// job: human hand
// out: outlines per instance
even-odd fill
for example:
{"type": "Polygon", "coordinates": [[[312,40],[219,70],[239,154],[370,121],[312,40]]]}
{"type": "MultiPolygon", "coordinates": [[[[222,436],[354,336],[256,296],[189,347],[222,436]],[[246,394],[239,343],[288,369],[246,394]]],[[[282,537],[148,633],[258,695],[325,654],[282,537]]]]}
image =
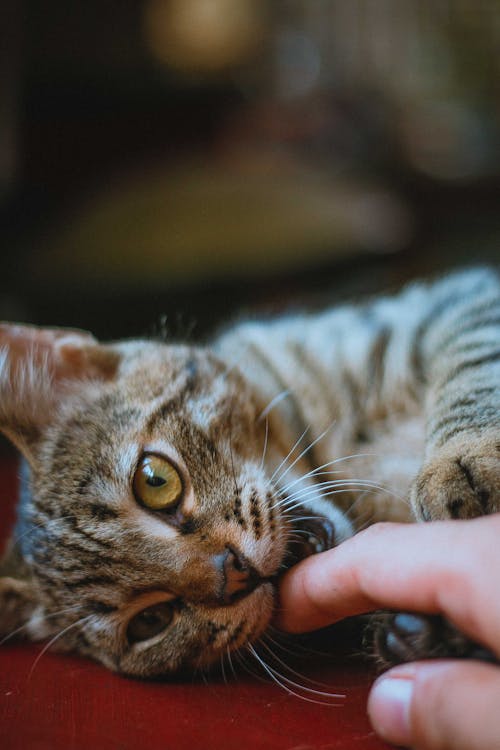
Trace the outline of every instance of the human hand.
{"type": "MultiPolygon", "coordinates": [[[[333,549],[305,560],[285,574],[280,589],[281,608],[277,620],[280,627],[291,632],[301,632],[318,628],[350,616],[384,608],[444,615],[465,634],[500,656],[500,601],[498,581],[500,570],[500,514],[467,521],[451,521],[420,525],[380,524],[371,527],[333,549]]],[[[369,698],[368,711],[375,730],[387,741],[419,750],[487,750],[500,747],[500,667],[472,661],[439,660],[406,664],[388,671],[375,682],[369,698]]]]}

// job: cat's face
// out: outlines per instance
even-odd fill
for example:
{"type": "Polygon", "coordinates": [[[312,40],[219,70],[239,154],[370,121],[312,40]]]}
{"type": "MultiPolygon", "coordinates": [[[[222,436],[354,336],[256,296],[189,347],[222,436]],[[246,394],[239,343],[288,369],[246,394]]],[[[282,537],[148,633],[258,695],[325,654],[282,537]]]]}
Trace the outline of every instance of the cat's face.
{"type": "Polygon", "coordinates": [[[293,561],[334,544],[351,532],[344,516],[316,494],[312,478],[302,479],[304,459],[285,463],[291,446],[260,417],[264,406],[241,374],[217,359],[206,349],[146,342],[100,345],[87,333],[0,325],[0,428],[23,452],[31,468],[20,503],[19,519],[0,583],[0,637],[18,633],[33,639],[47,638],[60,647],[79,651],[124,674],[153,677],[206,666],[257,639],[269,623],[273,612],[277,574],[293,561]],[[285,474],[297,491],[305,480],[308,506],[294,514],[281,481],[285,474]]]}
{"type": "Polygon", "coordinates": [[[40,620],[29,626],[33,635],[61,634],[59,643],[96,658],[116,671],[150,677],[205,665],[256,637],[267,627],[273,608],[273,581],[285,557],[288,529],[277,494],[262,465],[264,426],[258,419],[258,407],[240,374],[228,370],[205,350],[145,343],[120,346],[120,364],[114,377],[103,383],[85,382],[58,407],[57,414],[39,437],[31,473],[31,499],[23,504],[20,545],[40,590],[40,620]]]}

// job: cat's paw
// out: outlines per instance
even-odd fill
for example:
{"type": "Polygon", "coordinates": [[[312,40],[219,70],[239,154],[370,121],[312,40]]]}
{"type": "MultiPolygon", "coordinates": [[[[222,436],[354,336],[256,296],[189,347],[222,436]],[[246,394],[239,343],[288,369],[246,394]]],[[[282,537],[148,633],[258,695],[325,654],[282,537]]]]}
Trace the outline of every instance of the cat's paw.
{"type": "Polygon", "coordinates": [[[460,658],[477,659],[490,662],[497,662],[496,656],[490,651],[466,637],[445,619],[439,616],[410,613],[379,613],[374,615],[370,627],[372,652],[380,669],[387,669],[398,664],[432,658],[460,658]]]}
{"type": "Polygon", "coordinates": [[[442,448],[425,463],[414,483],[411,497],[414,513],[419,520],[432,520],[452,518],[471,518],[500,511],[500,434],[489,432],[480,437],[459,436],[442,448]]]}

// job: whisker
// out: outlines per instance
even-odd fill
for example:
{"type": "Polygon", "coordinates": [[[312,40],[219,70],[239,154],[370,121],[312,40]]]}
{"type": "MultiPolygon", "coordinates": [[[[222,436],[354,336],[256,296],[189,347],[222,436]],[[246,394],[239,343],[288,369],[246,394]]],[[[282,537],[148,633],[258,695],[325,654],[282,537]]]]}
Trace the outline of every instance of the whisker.
{"type": "Polygon", "coordinates": [[[231,650],[229,646],[226,647],[227,651],[227,660],[233,676],[236,680],[237,679],[237,675],[232,661],[231,650]]]}
{"type": "MultiPolygon", "coordinates": [[[[289,513],[298,508],[304,508],[309,497],[313,497],[317,494],[314,491],[301,497],[293,498],[287,498],[272,506],[274,509],[279,507],[285,510],[284,511],[289,513]]],[[[327,498],[337,494],[356,492],[357,487],[354,485],[346,488],[333,490],[327,492],[321,493],[321,498],[327,498]]],[[[387,489],[379,486],[368,485],[370,489],[376,489],[398,497],[398,495],[387,489]]]]}
{"type": "Polygon", "coordinates": [[[256,421],[260,421],[268,416],[269,414],[276,405],[286,398],[290,396],[291,393],[289,389],[285,389],[272,398],[268,404],[262,411],[258,417],[256,421]]]}
{"type": "Polygon", "coordinates": [[[269,430],[269,422],[267,418],[266,416],[265,423],[265,434],[263,450],[259,469],[262,471],[264,464],[267,450],[269,430]]]}
{"type": "Polygon", "coordinates": [[[304,700],[308,702],[319,703],[324,703],[318,701],[307,698],[294,691],[277,677],[274,672],[263,660],[255,650],[251,644],[247,644],[250,651],[259,664],[260,664],[271,679],[275,683],[289,694],[293,695],[298,698],[304,700]]]}
{"type": "Polygon", "coordinates": [[[212,688],[212,686],[209,682],[207,673],[204,667],[200,664],[199,667],[199,671],[203,682],[206,687],[212,688]]]}
{"type": "MultiPolygon", "coordinates": [[[[267,630],[261,637],[261,639],[266,638],[274,645],[282,651],[288,654],[292,657],[295,658],[299,657],[299,649],[295,650],[295,651],[288,647],[290,644],[290,638],[287,642],[287,646],[279,640],[274,638],[270,635],[270,631],[276,633],[278,637],[282,639],[286,634],[269,625],[267,630]]],[[[292,641],[293,645],[296,647],[300,646],[301,644],[292,641]]]]}
{"type": "MultiPolygon", "coordinates": [[[[310,515],[306,515],[300,516],[290,515],[287,519],[294,522],[298,522],[308,520],[314,520],[321,519],[321,515],[317,514],[314,514],[310,515]]],[[[285,518],[286,516],[286,510],[285,512],[285,518]]]]}
{"type": "Polygon", "coordinates": [[[280,500],[280,504],[285,504],[298,498],[305,496],[317,494],[319,489],[321,497],[328,497],[331,493],[324,492],[325,489],[340,488],[356,489],[358,487],[375,489],[395,497],[402,500],[403,498],[397,493],[389,488],[370,480],[362,479],[349,479],[345,480],[335,480],[319,483],[315,485],[298,490],[288,495],[282,500],[280,500]]]}
{"type": "Polygon", "coordinates": [[[286,497],[293,497],[305,491],[328,489],[337,486],[343,486],[355,484],[358,485],[366,485],[375,486],[380,489],[392,491],[380,485],[373,480],[362,478],[358,479],[354,478],[338,478],[340,479],[324,480],[297,490],[293,493],[287,493],[286,497]]]}
{"type": "Polygon", "coordinates": [[[272,483],[277,475],[298,446],[309,430],[309,427],[306,427],[304,431],[287,454],[273,473],[270,478],[270,482],[272,483]]]}
{"type": "Polygon", "coordinates": [[[238,662],[240,667],[248,674],[253,678],[261,682],[268,684],[268,681],[260,674],[249,667],[243,653],[239,650],[237,651],[233,651],[233,655],[234,655],[238,662]]]}
{"type": "MultiPolygon", "coordinates": [[[[325,436],[333,427],[337,420],[333,420],[331,424],[312,441],[300,454],[288,467],[284,472],[280,474],[280,475],[276,481],[280,482],[286,475],[316,444],[322,440],[325,436]]],[[[273,481],[275,474],[273,474],[270,481],[273,481]]]]}
{"type": "Polygon", "coordinates": [[[323,495],[319,490],[320,489],[318,485],[312,485],[296,491],[296,492],[289,495],[280,496],[272,506],[272,509],[280,508],[281,507],[285,507],[291,503],[295,502],[296,499],[302,496],[318,496],[318,494],[323,495]]]}
{"type": "Polygon", "coordinates": [[[20,534],[13,537],[13,543],[17,543],[26,536],[34,532],[39,529],[48,527],[51,525],[59,523],[61,521],[71,518],[75,518],[75,513],[53,518],[48,518],[42,521],[34,523],[30,523],[30,528],[20,534]]]}
{"type": "MultiPolygon", "coordinates": [[[[43,621],[66,614],[70,612],[76,612],[81,609],[81,605],[75,605],[70,607],[36,618],[43,621]]],[[[30,621],[28,621],[5,636],[0,640],[0,646],[1,646],[16,635],[29,627],[33,623],[30,621]]]]}
{"type": "Polygon", "coordinates": [[[281,631],[270,624],[265,634],[269,637],[269,633],[271,632],[275,633],[280,640],[286,639],[287,644],[291,643],[295,650],[295,652],[287,648],[277,640],[273,641],[277,647],[294,657],[301,658],[305,655],[310,656],[317,656],[323,658],[332,658],[332,653],[329,651],[320,650],[309,642],[305,645],[288,634],[281,631]]]}
{"type": "MultiPolygon", "coordinates": [[[[271,656],[286,670],[297,677],[313,685],[317,685],[323,687],[328,687],[326,684],[316,681],[297,671],[280,659],[275,652],[264,643],[264,640],[268,640],[277,647],[281,648],[281,646],[278,642],[271,638],[268,633],[264,633],[264,634],[259,641],[259,645],[266,649],[271,656]]],[[[322,693],[323,694],[332,695],[330,692],[322,693]]],[[[337,698],[337,694],[332,694],[337,698]]]]}
{"type": "Polygon", "coordinates": [[[201,676],[202,681],[203,679],[203,684],[207,687],[212,688],[212,686],[208,680],[208,673],[206,668],[201,662],[201,655],[198,661],[198,663],[197,668],[201,676]]]}
{"type": "Polygon", "coordinates": [[[373,513],[368,516],[369,517],[358,526],[356,526],[356,533],[358,533],[362,531],[366,528],[373,524],[375,517],[376,519],[376,515],[377,514],[373,513]]]}
{"type": "Polygon", "coordinates": [[[264,661],[264,660],[258,653],[252,644],[248,644],[248,649],[271,678],[275,682],[287,692],[305,701],[321,705],[342,705],[332,703],[332,701],[320,701],[301,694],[295,691],[291,686],[309,693],[331,698],[341,698],[345,699],[345,694],[328,693],[314,690],[301,685],[283,675],[264,661]]]}
{"type": "Polygon", "coordinates": [[[224,653],[222,652],[220,656],[220,663],[221,673],[223,678],[223,682],[227,685],[228,682],[225,670],[224,661],[224,653]]]}
{"type": "Polygon", "coordinates": [[[287,491],[292,486],[308,477],[316,475],[319,471],[336,464],[356,458],[377,456],[379,454],[371,453],[360,453],[356,454],[353,454],[332,460],[312,469],[308,472],[300,477],[283,486],[281,491],[287,491]]]}
{"type": "Polygon", "coordinates": [[[357,506],[365,500],[366,496],[370,494],[370,490],[368,489],[361,492],[354,500],[348,508],[344,510],[345,515],[350,519],[354,517],[357,506]]]}
{"type": "Polygon", "coordinates": [[[229,419],[229,439],[230,457],[232,476],[234,483],[236,495],[239,491],[234,464],[234,459],[232,443],[232,421],[233,420],[229,419]]]}
{"type": "Polygon", "coordinates": [[[44,647],[38,655],[33,664],[28,675],[27,680],[28,682],[30,680],[35,669],[44,654],[50,649],[52,645],[64,635],[68,632],[74,628],[82,625],[88,621],[96,615],[93,614],[89,614],[66,627],[50,640],[44,647]]]}

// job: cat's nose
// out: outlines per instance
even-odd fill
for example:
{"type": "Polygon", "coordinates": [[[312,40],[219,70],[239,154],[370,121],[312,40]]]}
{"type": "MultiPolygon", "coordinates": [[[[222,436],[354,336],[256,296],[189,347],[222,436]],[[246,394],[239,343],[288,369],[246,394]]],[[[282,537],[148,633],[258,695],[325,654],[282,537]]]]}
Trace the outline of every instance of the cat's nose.
{"type": "Polygon", "coordinates": [[[219,557],[221,569],[223,576],[223,585],[220,596],[221,603],[226,605],[231,604],[238,599],[242,598],[252,592],[260,582],[261,578],[256,570],[242,553],[234,547],[228,546],[223,554],[219,557]]]}

